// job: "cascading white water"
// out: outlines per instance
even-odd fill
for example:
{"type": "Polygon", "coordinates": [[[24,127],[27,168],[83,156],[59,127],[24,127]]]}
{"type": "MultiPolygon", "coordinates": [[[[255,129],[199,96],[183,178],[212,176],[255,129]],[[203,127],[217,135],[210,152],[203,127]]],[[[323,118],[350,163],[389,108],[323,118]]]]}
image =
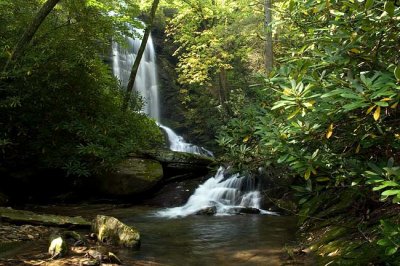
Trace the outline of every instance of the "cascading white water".
{"type": "MultiPolygon", "coordinates": [[[[134,84],[134,88],[144,100],[144,112],[151,117],[158,121],[160,117],[157,71],[155,52],[152,37],[149,36],[145,51],[141,60],[134,84]]],[[[126,87],[129,81],[130,73],[141,43],[141,39],[135,39],[126,36],[125,38],[126,46],[121,45],[114,41],[112,45],[113,55],[113,72],[115,76],[119,78],[123,87],[126,87]]],[[[135,31],[138,35],[143,35],[143,30],[135,29],[131,28],[132,33],[135,31]]]]}
{"type": "Polygon", "coordinates": [[[202,147],[188,143],[182,137],[178,135],[171,129],[167,127],[160,124],[159,123],[159,127],[165,131],[168,137],[168,140],[170,144],[170,149],[173,151],[182,151],[190,153],[198,154],[207,156],[212,157],[214,156],[212,152],[202,147]]]}
{"type": "MultiPolygon", "coordinates": [[[[213,153],[203,148],[186,142],[182,137],[177,135],[173,130],[160,124],[160,114],[159,93],[156,60],[156,56],[153,41],[150,34],[144,54],[141,60],[135,81],[134,88],[140,95],[145,100],[144,112],[148,115],[156,120],[161,128],[166,132],[171,150],[176,151],[192,153],[213,157],[213,153]]],[[[126,36],[125,39],[126,45],[121,45],[114,41],[112,45],[113,57],[113,73],[120,80],[123,87],[126,87],[129,81],[131,70],[141,43],[141,39],[135,39],[126,36]]],[[[143,30],[131,28],[132,33],[135,32],[139,35],[143,36],[143,30]]]]}
{"type": "Polygon", "coordinates": [[[260,193],[257,189],[254,179],[236,174],[226,178],[224,174],[226,168],[220,167],[215,176],[209,179],[204,184],[200,185],[189,199],[184,206],[166,209],[158,212],[156,216],[172,218],[182,217],[194,214],[209,207],[213,207],[217,215],[238,214],[238,209],[249,208],[259,209],[262,214],[276,214],[260,209],[260,203],[261,197],[260,193]]]}
{"type": "MultiPolygon", "coordinates": [[[[236,175],[225,178],[224,173],[225,169],[221,167],[215,176],[207,180],[204,184],[200,185],[185,205],[181,207],[171,208],[158,213],[159,216],[168,217],[178,217],[193,214],[207,207],[214,207],[217,215],[235,214],[237,208],[254,208],[259,209],[261,196],[252,178],[236,175]]],[[[141,61],[135,81],[134,88],[145,101],[144,112],[158,122],[159,127],[166,132],[171,150],[199,154],[207,156],[213,156],[212,152],[192,144],[186,142],[182,137],[177,135],[172,129],[160,124],[160,117],[159,98],[155,51],[152,39],[150,35],[145,51],[144,55],[141,61]]],[[[113,52],[113,73],[121,82],[122,86],[126,87],[128,82],[132,66],[134,62],[141,43],[141,39],[134,39],[130,37],[125,37],[126,45],[120,45],[114,41],[112,46],[113,52]]],[[[143,30],[130,29],[142,35],[143,35],[143,30]]],[[[259,210],[265,214],[270,212],[259,210]]]]}

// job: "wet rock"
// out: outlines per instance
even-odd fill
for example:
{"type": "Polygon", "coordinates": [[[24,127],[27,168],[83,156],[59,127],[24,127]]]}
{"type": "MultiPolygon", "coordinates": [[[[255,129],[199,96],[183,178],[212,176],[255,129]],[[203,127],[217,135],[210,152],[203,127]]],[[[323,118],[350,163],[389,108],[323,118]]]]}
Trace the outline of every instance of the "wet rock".
{"type": "Polygon", "coordinates": [[[107,260],[112,264],[116,264],[121,265],[122,263],[122,261],[114,254],[115,253],[109,252],[107,258],[108,256],[107,260]]]}
{"type": "Polygon", "coordinates": [[[98,260],[94,259],[87,259],[80,261],[80,266],[97,266],[101,264],[102,263],[98,260]]]}
{"type": "Polygon", "coordinates": [[[52,239],[49,247],[48,252],[52,257],[53,258],[59,258],[65,256],[68,250],[68,247],[66,241],[60,236],[59,236],[52,239]]]}
{"type": "Polygon", "coordinates": [[[83,217],[72,217],[53,215],[43,214],[39,214],[29,211],[20,210],[16,210],[9,208],[0,207],[0,218],[4,221],[15,224],[24,224],[43,225],[48,226],[71,227],[78,227],[85,228],[90,227],[90,222],[86,221],[83,217]]]}
{"type": "Polygon", "coordinates": [[[99,192],[106,195],[111,196],[121,197],[135,195],[143,193],[153,188],[163,178],[163,172],[162,165],[158,162],[154,160],[135,158],[128,158],[117,166],[115,171],[106,174],[98,177],[96,179],[92,184],[95,189],[99,192]]]}
{"type": "Polygon", "coordinates": [[[139,155],[132,155],[135,156],[141,156],[145,158],[150,158],[159,161],[162,165],[164,172],[165,180],[175,176],[190,173],[192,174],[189,176],[195,177],[203,175],[209,173],[209,167],[216,162],[213,158],[191,153],[179,152],[169,150],[165,149],[157,149],[159,150],[147,151],[139,155]]]}
{"type": "Polygon", "coordinates": [[[138,248],[140,245],[140,234],[138,230],[125,224],[121,222],[117,219],[113,217],[98,215],[92,223],[92,231],[96,234],[99,241],[115,245],[118,245],[131,248],[138,248]]]}
{"type": "Polygon", "coordinates": [[[101,261],[103,257],[103,254],[100,252],[96,250],[88,250],[88,252],[86,254],[87,257],[97,260],[101,261]]]}
{"type": "Polygon", "coordinates": [[[215,215],[217,211],[217,208],[214,206],[210,206],[212,207],[207,207],[200,210],[195,213],[197,215],[215,215]]]}
{"type": "Polygon", "coordinates": [[[73,246],[84,246],[86,241],[85,240],[80,234],[74,231],[66,231],[61,235],[73,246]]]}
{"type": "Polygon", "coordinates": [[[260,214],[260,210],[256,208],[246,207],[236,207],[231,209],[231,211],[233,211],[233,213],[240,214],[260,214]]]}

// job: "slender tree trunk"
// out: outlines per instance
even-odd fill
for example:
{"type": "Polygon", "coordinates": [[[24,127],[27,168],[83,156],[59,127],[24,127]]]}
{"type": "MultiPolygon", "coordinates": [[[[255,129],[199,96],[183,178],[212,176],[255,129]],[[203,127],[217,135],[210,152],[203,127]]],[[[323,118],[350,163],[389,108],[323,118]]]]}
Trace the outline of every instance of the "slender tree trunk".
{"type": "Polygon", "coordinates": [[[11,63],[19,58],[24,52],[26,47],[31,41],[33,37],[41,25],[48,15],[61,0],[47,0],[43,5],[23,34],[14,48],[9,59],[4,67],[3,71],[6,71],[8,67],[11,63]]]}
{"type": "Polygon", "coordinates": [[[265,46],[266,44],[265,51],[266,56],[265,59],[265,65],[267,73],[268,73],[272,70],[273,64],[273,47],[272,28],[272,24],[271,26],[272,20],[272,10],[271,12],[272,4],[272,0],[265,0],[265,21],[266,39],[265,46]]]}
{"type": "Polygon", "coordinates": [[[228,115],[232,114],[231,113],[231,109],[227,102],[229,97],[229,92],[227,75],[226,70],[227,69],[221,68],[219,74],[219,90],[218,92],[219,96],[219,100],[221,105],[228,115]]]}
{"type": "Polygon", "coordinates": [[[140,63],[146,47],[151,30],[155,15],[159,2],[159,0],[154,0],[152,4],[152,6],[150,15],[149,20],[146,27],[142,41],[135,59],[135,61],[132,67],[131,72],[126,90],[126,93],[122,108],[125,111],[128,107],[129,99],[130,99],[134,84],[139,67],[140,63]]]}

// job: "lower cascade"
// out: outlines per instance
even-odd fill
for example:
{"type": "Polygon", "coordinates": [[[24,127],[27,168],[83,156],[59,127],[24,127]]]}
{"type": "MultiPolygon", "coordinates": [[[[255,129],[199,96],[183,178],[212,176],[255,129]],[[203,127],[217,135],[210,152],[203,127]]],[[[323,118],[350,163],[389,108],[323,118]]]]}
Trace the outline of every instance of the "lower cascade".
{"type": "Polygon", "coordinates": [[[220,167],[215,176],[210,178],[198,187],[188,200],[186,204],[180,207],[169,208],[164,210],[159,211],[155,214],[160,217],[175,218],[196,214],[221,215],[230,215],[242,213],[276,214],[274,213],[260,209],[261,196],[256,186],[255,180],[246,176],[241,176],[237,174],[232,175],[227,178],[225,175],[226,170],[224,167],[220,167]]]}

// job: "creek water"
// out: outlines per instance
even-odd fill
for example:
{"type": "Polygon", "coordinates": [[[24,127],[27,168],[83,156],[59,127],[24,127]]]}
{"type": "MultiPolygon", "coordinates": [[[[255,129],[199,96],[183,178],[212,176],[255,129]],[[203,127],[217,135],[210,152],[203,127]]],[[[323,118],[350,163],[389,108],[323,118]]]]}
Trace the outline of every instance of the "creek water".
{"type": "MultiPolygon", "coordinates": [[[[141,233],[142,245],[139,251],[123,250],[117,251],[122,258],[129,257],[138,261],[151,262],[146,265],[282,265],[282,250],[287,243],[294,240],[295,220],[291,217],[285,217],[270,215],[233,215],[227,216],[232,208],[243,207],[259,208],[259,201],[260,195],[254,185],[248,186],[250,180],[245,177],[233,176],[226,178],[220,170],[216,176],[211,178],[197,189],[192,196],[184,206],[161,210],[138,208],[126,210],[122,213],[110,213],[114,216],[119,218],[124,222],[137,228],[141,233]],[[191,215],[202,208],[211,206],[216,209],[217,216],[201,216],[191,215]]],[[[207,156],[212,156],[211,152],[201,147],[188,143],[171,129],[160,124],[160,112],[155,50],[151,38],[147,44],[145,56],[141,63],[135,85],[136,91],[144,98],[146,103],[143,111],[156,120],[167,135],[171,150],[201,154],[207,156]]],[[[130,69],[141,41],[126,37],[127,46],[113,45],[113,72],[121,81],[124,86],[129,78],[130,69]]]]}
{"type": "Polygon", "coordinates": [[[139,229],[141,233],[142,244],[140,250],[134,251],[122,250],[118,253],[124,257],[131,256],[136,260],[145,261],[150,261],[154,264],[183,266],[190,265],[282,265],[283,250],[286,245],[295,239],[296,220],[292,217],[257,215],[213,216],[192,216],[176,219],[168,219],[155,216],[155,209],[142,209],[126,218],[121,217],[122,221],[139,229]]]}

